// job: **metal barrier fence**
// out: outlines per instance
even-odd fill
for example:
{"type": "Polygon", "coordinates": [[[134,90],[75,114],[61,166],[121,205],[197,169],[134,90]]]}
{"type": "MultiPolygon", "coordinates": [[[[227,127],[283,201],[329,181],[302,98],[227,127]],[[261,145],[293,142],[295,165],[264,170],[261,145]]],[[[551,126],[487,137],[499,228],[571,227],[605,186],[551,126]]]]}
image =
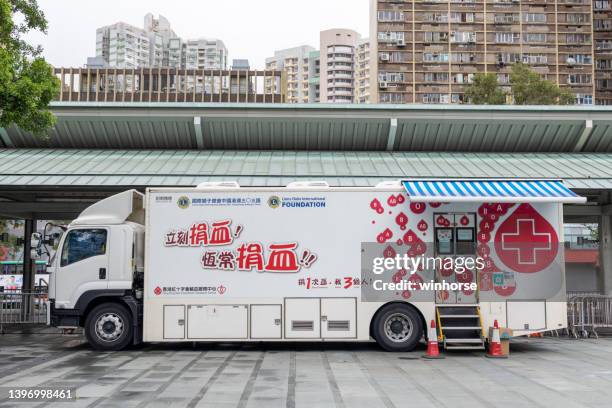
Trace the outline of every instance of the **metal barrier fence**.
{"type": "Polygon", "coordinates": [[[5,290],[0,293],[0,333],[3,333],[7,325],[44,324],[47,322],[48,308],[48,293],[46,288],[42,288],[27,292],[23,292],[19,289],[15,290],[5,290]]]}
{"type": "Polygon", "coordinates": [[[568,313],[568,333],[576,338],[583,337],[598,337],[597,330],[603,328],[612,328],[612,297],[595,294],[587,294],[583,295],[575,295],[568,297],[567,309],[568,313]]]}

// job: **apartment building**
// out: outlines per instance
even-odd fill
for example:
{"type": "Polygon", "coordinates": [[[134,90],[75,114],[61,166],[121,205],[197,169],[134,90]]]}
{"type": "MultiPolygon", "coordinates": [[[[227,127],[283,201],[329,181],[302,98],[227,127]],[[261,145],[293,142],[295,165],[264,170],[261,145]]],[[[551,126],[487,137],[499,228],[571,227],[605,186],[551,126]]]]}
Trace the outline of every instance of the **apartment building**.
{"type": "MultiPolygon", "coordinates": [[[[275,51],[274,56],[266,59],[265,64],[266,70],[283,70],[286,72],[287,90],[286,98],[288,103],[304,103],[315,102],[310,99],[315,97],[311,92],[310,88],[311,66],[311,53],[315,51],[314,47],[306,45],[275,51]]],[[[280,85],[273,82],[271,77],[265,85],[268,93],[280,85]]]]}
{"type": "Polygon", "coordinates": [[[323,103],[354,103],[356,98],[356,76],[357,74],[356,63],[358,48],[361,41],[361,36],[357,32],[347,29],[331,29],[320,32],[320,101],[323,103]]]}
{"type": "Polygon", "coordinates": [[[355,56],[355,65],[356,69],[355,82],[355,103],[370,103],[370,44],[369,39],[363,39],[359,42],[355,56]]]}
{"type": "MultiPolygon", "coordinates": [[[[383,103],[463,103],[465,86],[471,82],[475,73],[496,73],[500,84],[507,86],[512,63],[520,61],[527,64],[545,78],[574,93],[576,104],[592,105],[596,99],[594,44],[593,0],[371,0],[371,31],[374,37],[371,42],[371,75],[378,81],[371,81],[371,100],[383,103]]],[[[609,44],[602,38],[602,51],[609,44]]],[[[601,32],[602,37],[610,34],[601,32]]]]}
{"type": "Polygon", "coordinates": [[[132,68],[165,67],[181,69],[226,69],[228,62],[228,50],[222,41],[217,39],[181,39],[172,29],[170,23],[165,17],[161,16],[157,19],[150,13],[144,17],[144,27],[140,28],[121,22],[98,28],[96,32],[96,57],[110,67],[117,68],[132,68]]]}
{"type": "Polygon", "coordinates": [[[593,0],[593,18],[595,73],[595,100],[598,105],[612,105],[612,0],[593,0]]]}

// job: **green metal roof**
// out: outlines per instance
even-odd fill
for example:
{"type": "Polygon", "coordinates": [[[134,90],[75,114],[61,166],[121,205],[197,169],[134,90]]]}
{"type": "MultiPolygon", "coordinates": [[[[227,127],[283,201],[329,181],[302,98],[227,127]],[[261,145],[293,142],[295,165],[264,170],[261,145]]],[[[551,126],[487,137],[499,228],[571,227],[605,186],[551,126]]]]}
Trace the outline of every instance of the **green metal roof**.
{"type": "Polygon", "coordinates": [[[570,188],[599,190],[612,189],[612,154],[540,153],[522,154],[500,153],[370,152],[214,151],[110,150],[20,149],[0,149],[0,188],[4,190],[18,188],[25,189],[69,187],[82,188],[113,188],[159,186],[192,186],[204,181],[235,180],[243,186],[283,186],[294,180],[326,180],[333,186],[372,186],[381,181],[423,177],[458,178],[562,178],[570,188]]]}
{"type": "Polygon", "coordinates": [[[0,130],[0,147],[31,148],[129,149],[218,150],[367,151],[491,152],[577,152],[612,153],[612,108],[600,106],[585,107],[569,106],[499,106],[429,105],[243,104],[153,103],[120,103],[56,102],[51,106],[59,121],[45,142],[15,127],[0,130]]]}

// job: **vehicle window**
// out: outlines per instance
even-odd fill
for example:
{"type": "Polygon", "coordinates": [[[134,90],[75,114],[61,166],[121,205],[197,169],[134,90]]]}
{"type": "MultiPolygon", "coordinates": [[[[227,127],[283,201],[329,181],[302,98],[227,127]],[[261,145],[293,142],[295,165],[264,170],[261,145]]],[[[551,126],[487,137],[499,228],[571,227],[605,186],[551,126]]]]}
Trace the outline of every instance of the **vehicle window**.
{"type": "Polygon", "coordinates": [[[84,229],[80,230],[73,230],[69,232],[64,242],[61,255],[61,266],[66,266],[94,256],[103,255],[106,251],[107,231],[103,229],[95,229],[87,230],[84,229]]]}

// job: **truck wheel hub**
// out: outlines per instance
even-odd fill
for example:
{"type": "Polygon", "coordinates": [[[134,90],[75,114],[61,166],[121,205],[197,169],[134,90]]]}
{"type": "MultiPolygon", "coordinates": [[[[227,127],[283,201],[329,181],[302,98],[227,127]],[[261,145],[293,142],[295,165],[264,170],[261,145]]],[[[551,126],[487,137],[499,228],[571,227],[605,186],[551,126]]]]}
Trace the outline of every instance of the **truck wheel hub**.
{"type": "Polygon", "coordinates": [[[413,328],[408,318],[405,315],[397,313],[390,316],[386,319],[384,326],[386,336],[393,342],[403,342],[411,336],[413,328]]]}
{"type": "Polygon", "coordinates": [[[96,323],[96,333],[99,338],[104,341],[113,341],[120,337],[123,332],[124,328],[123,322],[121,318],[116,314],[112,313],[105,313],[99,317],[96,323]]]}

